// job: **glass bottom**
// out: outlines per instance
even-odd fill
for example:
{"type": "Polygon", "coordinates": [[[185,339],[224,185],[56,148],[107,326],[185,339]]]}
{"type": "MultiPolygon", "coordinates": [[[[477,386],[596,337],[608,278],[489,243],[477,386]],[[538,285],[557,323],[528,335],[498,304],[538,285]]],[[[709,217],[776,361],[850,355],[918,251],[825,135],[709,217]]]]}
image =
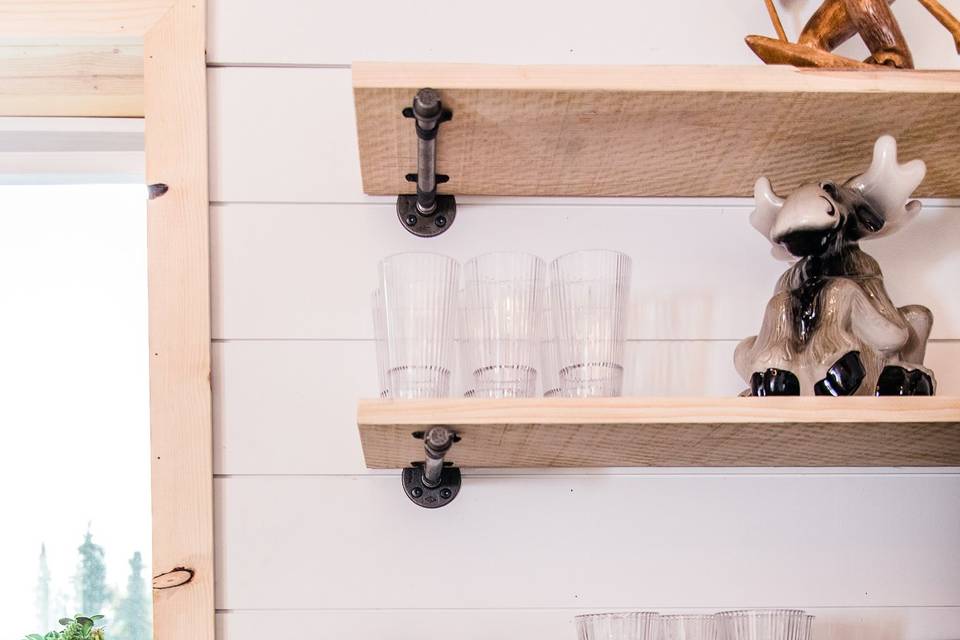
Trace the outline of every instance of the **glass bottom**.
{"type": "Polygon", "coordinates": [[[388,387],[386,391],[387,397],[394,399],[419,399],[448,397],[450,392],[450,371],[444,367],[410,365],[391,368],[387,371],[386,378],[388,387]]]}
{"type": "Polygon", "coordinates": [[[476,369],[473,374],[474,385],[472,397],[491,398],[534,397],[536,393],[536,382],[537,372],[535,368],[524,365],[493,365],[476,369]]]}
{"type": "Polygon", "coordinates": [[[609,362],[595,362],[570,365],[562,368],[559,373],[561,389],[560,395],[567,397],[614,397],[622,395],[623,366],[609,362]]]}

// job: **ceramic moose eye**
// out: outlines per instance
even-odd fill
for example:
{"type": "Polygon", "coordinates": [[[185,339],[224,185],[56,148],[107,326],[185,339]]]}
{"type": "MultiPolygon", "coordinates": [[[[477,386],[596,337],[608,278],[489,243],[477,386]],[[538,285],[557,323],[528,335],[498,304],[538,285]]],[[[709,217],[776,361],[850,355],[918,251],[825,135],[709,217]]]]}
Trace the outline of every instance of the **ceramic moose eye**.
{"type": "Polygon", "coordinates": [[[895,139],[885,135],[876,141],[872,165],[863,173],[843,183],[825,181],[803,185],[784,199],[774,193],[767,178],[757,180],[751,224],[773,243],[776,256],[795,261],[779,279],[774,294],[766,308],[760,333],[741,342],[735,352],[735,367],[750,387],[743,395],[763,396],[780,395],[933,395],[936,383],[932,372],[922,366],[933,319],[930,309],[919,305],[896,307],[887,294],[878,262],[859,248],[859,240],[891,234],[914,218],[921,208],[920,202],[909,198],[925,176],[926,167],[920,159],[898,164],[895,139]]]}

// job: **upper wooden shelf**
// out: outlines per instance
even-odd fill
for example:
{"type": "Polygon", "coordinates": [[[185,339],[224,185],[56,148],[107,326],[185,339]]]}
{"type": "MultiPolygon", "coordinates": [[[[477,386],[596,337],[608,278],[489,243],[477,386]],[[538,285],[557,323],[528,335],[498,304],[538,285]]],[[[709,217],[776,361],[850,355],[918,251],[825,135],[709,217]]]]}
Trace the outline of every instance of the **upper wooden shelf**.
{"type": "Polygon", "coordinates": [[[923,158],[929,170],[916,194],[927,197],[960,197],[960,71],[828,70],[767,66],[733,67],[614,67],[377,63],[354,63],[353,78],[364,192],[387,196],[413,192],[404,174],[416,172],[416,139],[412,122],[400,114],[420,87],[439,89],[444,105],[454,111],[453,120],[442,125],[439,138],[438,172],[451,176],[441,193],[529,196],[751,196],[756,178],[766,174],[778,191],[786,192],[803,182],[822,178],[845,179],[867,168],[875,139],[884,132],[896,136],[902,159],[923,158]]]}
{"type": "Polygon", "coordinates": [[[358,423],[366,463],[369,468],[400,468],[424,457],[423,442],[410,434],[437,424],[449,426],[462,436],[447,458],[460,467],[524,468],[529,467],[688,467],[729,467],[960,466],[960,398],[825,398],[785,398],[646,399],[634,398],[477,400],[455,399],[424,401],[360,401],[358,423]]]}

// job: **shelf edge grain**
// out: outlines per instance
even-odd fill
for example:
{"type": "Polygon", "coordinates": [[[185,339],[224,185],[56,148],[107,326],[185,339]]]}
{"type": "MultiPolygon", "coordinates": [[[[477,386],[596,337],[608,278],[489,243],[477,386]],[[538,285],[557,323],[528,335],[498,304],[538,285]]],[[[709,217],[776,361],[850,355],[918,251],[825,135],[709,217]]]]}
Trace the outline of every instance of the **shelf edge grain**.
{"type": "Polygon", "coordinates": [[[960,70],[908,70],[890,69],[866,70],[814,69],[788,66],[632,65],[497,65],[466,63],[408,63],[355,61],[351,66],[354,89],[421,88],[427,86],[448,89],[573,91],[596,91],[785,93],[960,93],[960,70]]]}
{"type": "Polygon", "coordinates": [[[464,437],[451,455],[452,462],[465,467],[522,468],[547,467],[773,467],[960,466],[960,398],[863,398],[719,398],[715,399],[641,398],[389,401],[361,401],[358,410],[358,425],[368,468],[398,468],[422,457],[422,442],[411,437],[412,432],[436,424],[447,424],[464,437]]]}

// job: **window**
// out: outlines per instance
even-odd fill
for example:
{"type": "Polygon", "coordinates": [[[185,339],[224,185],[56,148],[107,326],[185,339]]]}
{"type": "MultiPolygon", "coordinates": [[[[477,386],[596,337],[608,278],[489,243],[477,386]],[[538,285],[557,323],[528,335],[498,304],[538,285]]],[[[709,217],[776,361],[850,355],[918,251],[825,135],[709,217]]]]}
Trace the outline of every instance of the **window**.
{"type": "Polygon", "coordinates": [[[5,439],[0,451],[0,519],[3,523],[0,563],[6,575],[0,586],[3,635],[15,638],[56,629],[59,616],[104,614],[110,640],[145,640],[150,637],[150,488],[146,260],[146,193],[143,184],[0,185],[0,429],[5,439]]]}

